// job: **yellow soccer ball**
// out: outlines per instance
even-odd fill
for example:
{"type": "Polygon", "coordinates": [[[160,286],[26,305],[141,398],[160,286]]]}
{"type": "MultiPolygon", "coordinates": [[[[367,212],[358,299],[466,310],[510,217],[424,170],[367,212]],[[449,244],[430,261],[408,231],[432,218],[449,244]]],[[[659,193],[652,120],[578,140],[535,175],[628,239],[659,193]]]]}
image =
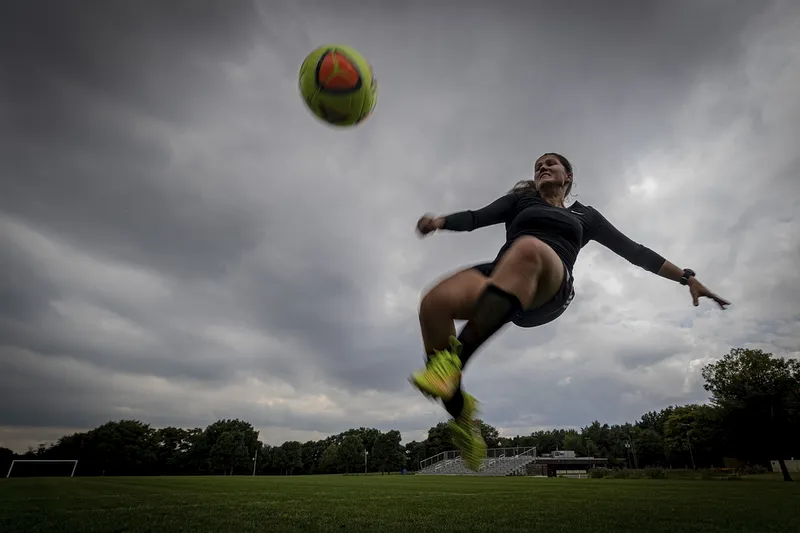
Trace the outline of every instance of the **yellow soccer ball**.
{"type": "Polygon", "coordinates": [[[357,50],[345,45],[325,45],[319,47],[310,53],[303,62],[299,71],[299,90],[310,111],[322,121],[335,126],[352,126],[363,122],[374,110],[377,100],[377,85],[371,65],[357,50]]]}

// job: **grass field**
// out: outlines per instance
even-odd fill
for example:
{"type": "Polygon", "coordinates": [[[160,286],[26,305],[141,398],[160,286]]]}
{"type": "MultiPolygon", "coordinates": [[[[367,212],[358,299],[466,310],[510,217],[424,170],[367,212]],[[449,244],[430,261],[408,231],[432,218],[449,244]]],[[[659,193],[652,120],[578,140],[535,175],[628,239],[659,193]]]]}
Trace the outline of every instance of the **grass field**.
{"type": "Polygon", "coordinates": [[[619,532],[654,533],[706,532],[745,533],[800,531],[800,483],[782,483],[774,476],[736,481],[704,481],[456,477],[394,476],[111,478],[78,478],[0,479],[0,532],[65,532],[193,532],[381,532],[458,532],[526,533],[534,531],[582,533],[619,532]]]}

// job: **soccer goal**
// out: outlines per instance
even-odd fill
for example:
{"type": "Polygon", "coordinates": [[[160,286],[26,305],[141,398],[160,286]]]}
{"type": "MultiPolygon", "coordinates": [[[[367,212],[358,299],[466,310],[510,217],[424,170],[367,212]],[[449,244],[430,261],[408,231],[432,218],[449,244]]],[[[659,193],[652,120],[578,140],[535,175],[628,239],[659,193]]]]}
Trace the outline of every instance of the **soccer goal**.
{"type": "Polygon", "coordinates": [[[19,477],[49,477],[64,476],[73,477],[78,464],[78,460],[13,460],[6,475],[7,478],[11,477],[12,472],[19,477]]]}

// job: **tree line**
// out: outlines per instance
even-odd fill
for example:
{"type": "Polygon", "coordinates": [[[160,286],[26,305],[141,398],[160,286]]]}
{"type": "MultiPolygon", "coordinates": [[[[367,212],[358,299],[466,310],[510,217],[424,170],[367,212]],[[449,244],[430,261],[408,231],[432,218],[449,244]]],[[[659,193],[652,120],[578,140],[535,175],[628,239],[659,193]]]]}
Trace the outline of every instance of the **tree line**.
{"type": "MultiPolygon", "coordinates": [[[[785,479],[791,479],[782,460],[800,455],[800,364],[799,360],[775,357],[760,350],[734,349],[721,359],[702,368],[705,390],[709,392],[709,403],[674,406],[643,414],[637,422],[611,425],[596,421],[580,429],[543,430],[513,437],[501,437],[495,427],[479,420],[481,431],[489,447],[536,447],[538,455],[564,449],[583,455],[607,458],[611,467],[702,468],[751,465],[769,466],[770,460],[780,460],[785,479]]],[[[0,463],[6,470],[13,459],[78,459],[77,475],[150,475],[233,474],[292,475],[353,473],[415,471],[423,459],[454,449],[446,422],[430,428],[426,440],[403,443],[400,431],[360,427],[315,441],[287,441],[277,447],[263,443],[251,423],[236,419],[216,421],[205,428],[154,427],[137,420],[111,421],[89,431],[70,434],[19,455],[6,448],[0,448],[0,463]]],[[[22,471],[35,465],[17,465],[22,471]]]]}

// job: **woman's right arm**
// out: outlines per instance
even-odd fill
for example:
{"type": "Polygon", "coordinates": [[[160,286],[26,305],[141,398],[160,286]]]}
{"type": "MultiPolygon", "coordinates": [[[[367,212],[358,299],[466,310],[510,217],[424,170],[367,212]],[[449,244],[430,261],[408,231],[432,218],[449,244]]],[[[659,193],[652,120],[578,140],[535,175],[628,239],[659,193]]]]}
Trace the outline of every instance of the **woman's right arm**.
{"type": "Polygon", "coordinates": [[[436,218],[436,226],[440,229],[444,229],[450,231],[469,231],[505,222],[513,210],[518,196],[515,192],[504,195],[483,208],[476,210],[467,210],[436,218]]]}

